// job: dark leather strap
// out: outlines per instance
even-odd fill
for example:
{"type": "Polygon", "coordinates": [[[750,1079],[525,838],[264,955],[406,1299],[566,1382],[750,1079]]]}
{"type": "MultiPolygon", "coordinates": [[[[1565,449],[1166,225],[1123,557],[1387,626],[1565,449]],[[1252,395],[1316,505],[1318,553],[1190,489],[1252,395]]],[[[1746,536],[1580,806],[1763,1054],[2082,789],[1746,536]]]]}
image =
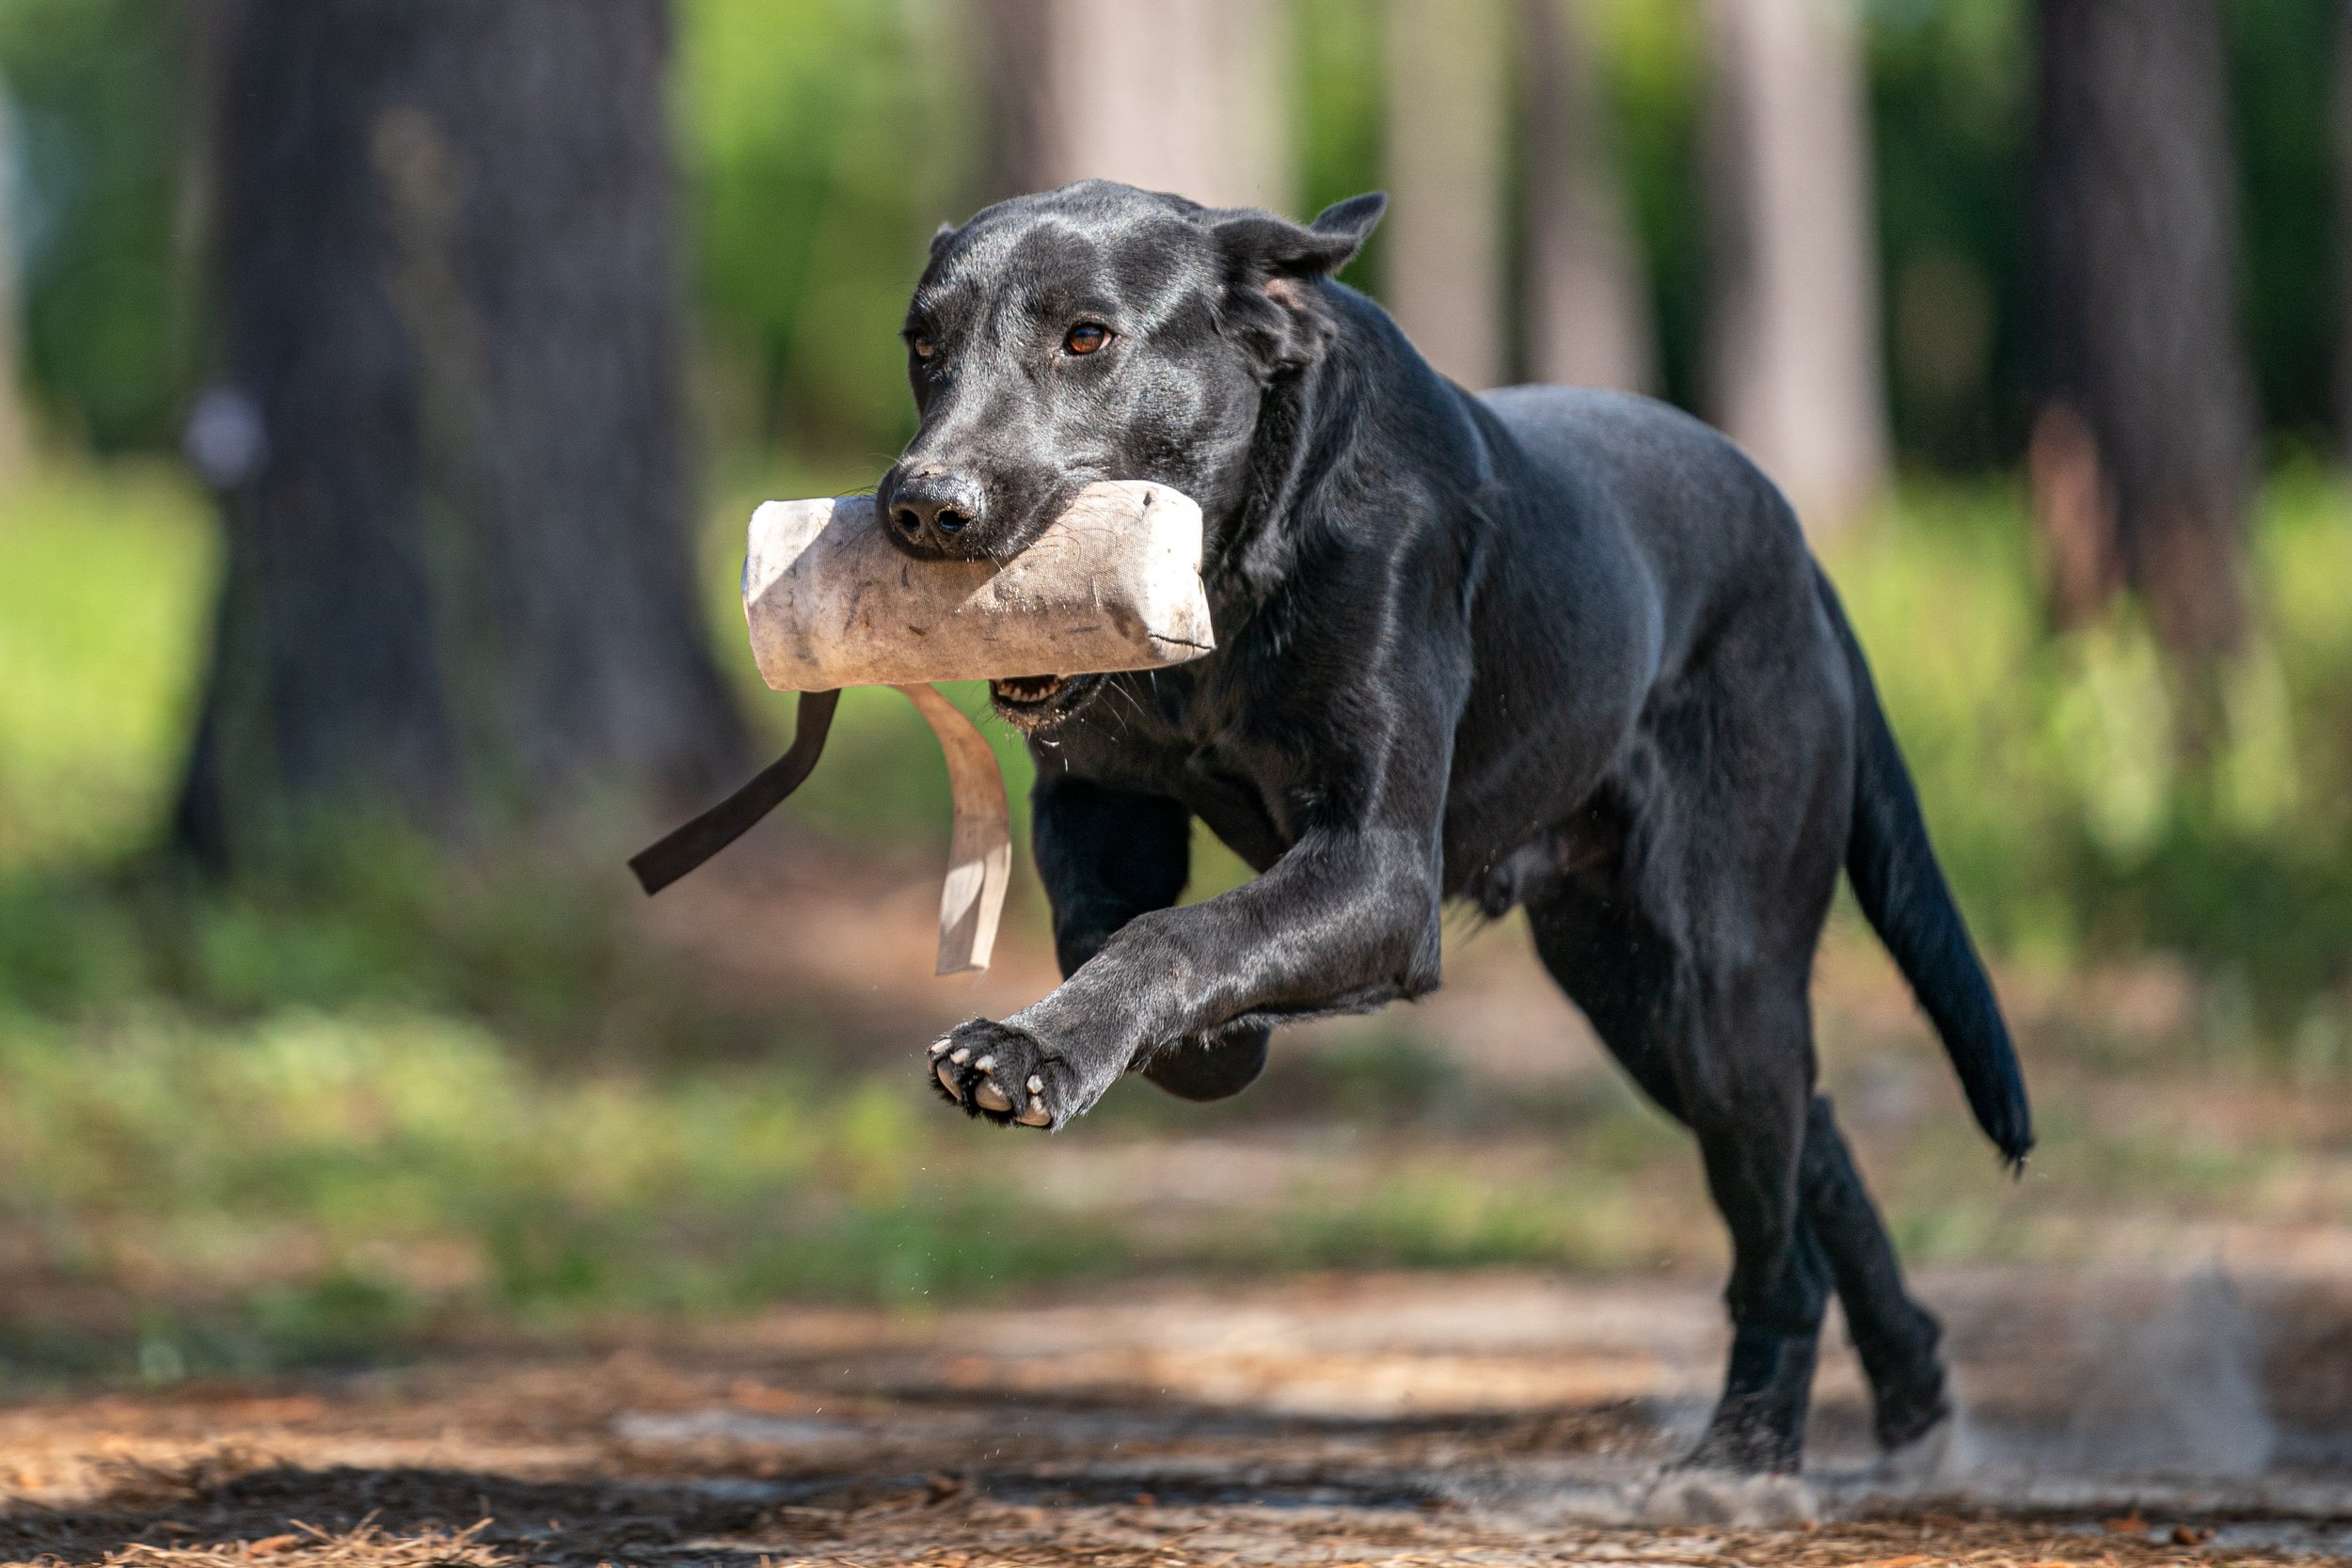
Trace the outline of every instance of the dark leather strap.
{"type": "Polygon", "coordinates": [[[827,690],[801,693],[792,745],[783,756],[729,797],[633,857],[628,863],[647,895],[654,895],[704,863],[755,825],[803,783],[820,757],[840,693],[827,690]]]}

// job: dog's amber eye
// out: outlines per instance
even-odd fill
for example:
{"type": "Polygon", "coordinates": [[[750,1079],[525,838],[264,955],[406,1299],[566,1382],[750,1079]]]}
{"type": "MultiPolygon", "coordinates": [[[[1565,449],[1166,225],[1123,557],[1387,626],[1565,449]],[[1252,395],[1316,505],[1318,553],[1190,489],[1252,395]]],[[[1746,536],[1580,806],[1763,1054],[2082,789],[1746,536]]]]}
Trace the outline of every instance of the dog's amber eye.
{"type": "Polygon", "coordinates": [[[919,333],[911,334],[908,341],[913,351],[918,359],[930,360],[937,354],[937,343],[929,334],[919,333]]]}
{"type": "Polygon", "coordinates": [[[1066,336],[1064,347],[1068,353],[1077,356],[1090,355],[1100,350],[1108,341],[1110,335],[1106,328],[1095,324],[1082,324],[1072,328],[1066,336]]]}

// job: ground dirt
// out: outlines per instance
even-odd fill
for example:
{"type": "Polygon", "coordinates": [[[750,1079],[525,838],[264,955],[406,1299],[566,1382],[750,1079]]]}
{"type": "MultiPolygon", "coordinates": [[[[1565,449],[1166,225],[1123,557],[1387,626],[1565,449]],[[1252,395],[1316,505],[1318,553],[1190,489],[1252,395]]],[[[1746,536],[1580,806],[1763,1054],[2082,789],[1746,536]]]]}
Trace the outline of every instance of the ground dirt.
{"type": "MultiPolygon", "coordinates": [[[[1612,1070],[1510,929],[1454,933],[1445,990],[1419,1007],[1286,1034],[1282,1052],[1342,1051],[1386,1028],[1441,1069],[1354,1111],[1275,1080],[1220,1113],[1166,1106],[1136,1084],[1069,1134],[988,1143],[989,1166],[1034,1226],[1074,1215],[1167,1238],[1142,1278],[989,1305],[916,1310],[783,1307],[743,1322],[574,1323],[545,1340],[496,1326],[448,1334],[408,1365],[250,1381],[61,1389],[0,1408],[0,1560],[170,1565],[562,1562],[1176,1565],[1224,1563],[2095,1564],[2352,1558],[2352,1096],[2222,1058],[2181,978],[2158,968],[2053,983],[2002,976],[2043,1116],[2044,1148],[2026,1181],[2009,1182],[1967,1127],[1947,1070],[1883,957],[1851,930],[1832,938],[1816,984],[1827,1081],[1947,1337],[1964,1418],[1934,1452],[1881,1462],[1851,1351],[1832,1321],[1803,1479],[1748,1486],[1665,1472],[1703,1422],[1724,1354],[1721,1237],[1687,1152],[1670,1129],[1590,1110],[1612,1070]],[[1368,1191],[1405,1168],[1610,1213],[1623,1238],[1547,1269],[1205,1278],[1179,1271],[1299,1190],[1368,1191]],[[1581,1146],[1630,1127],[1639,1136],[1605,1161],[1581,1146]]],[[[1016,908],[997,966],[982,978],[930,979],[934,869],[879,883],[853,866],[752,847],[647,911],[645,935],[748,1006],[793,998],[812,1058],[849,1073],[920,1070],[922,1044],[959,1017],[1009,1012],[1054,983],[1033,911],[1016,908]]],[[[940,1119],[942,1171],[967,1132],[922,1097],[940,1119]]]]}
{"type": "Polygon", "coordinates": [[[1316,1277],[1238,1289],[1158,1281],[1019,1306],[914,1315],[805,1308],[707,1331],[615,1327],[599,1345],[485,1344],[400,1370],[50,1398],[0,1414],[0,1476],[17,1496],[0,1524],[8,1559],[151,1563],[730,1562],[1209,1564],[1229,1562],[1867,1564],[2243,1561],[2352,1552],[2352,1465],[2335,1395],[2314,1387],[2352,1364],[2328,1325],[2346,1321],[2341,1295],[2324,1279],[1975,1271],[1931,1272],[1921,1289],[1944,1311],[1969,1414],[1959,1443],[1907,1471],[1877,1461],[1849,1354],[1833,1332],[1804,1479],[1759,1487],[1660,1476],[1702,1417],[1724,1338],[1709,1289],[1699,1279],[1576,1280],[1520,1273],[1316,1277]]]}

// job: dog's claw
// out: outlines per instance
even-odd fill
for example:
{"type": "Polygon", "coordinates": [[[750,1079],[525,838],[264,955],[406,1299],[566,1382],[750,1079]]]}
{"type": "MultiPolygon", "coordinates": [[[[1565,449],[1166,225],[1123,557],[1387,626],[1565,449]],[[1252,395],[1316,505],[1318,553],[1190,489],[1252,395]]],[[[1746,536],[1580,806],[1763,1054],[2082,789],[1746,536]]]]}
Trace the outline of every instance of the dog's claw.
{"type": "Polygon", "coordinates": [[[970,1059],[971,1053],[969,1047],[959,1047],[949,1053],[949,1061],[958,1066],[965,1065],[970,1059]]]}
{"type": "Polygon", "coordinates": [[[975,1102],[983,1110],[1000,1114],[1012,1110],[1012,1101],[992,1079],[983,1079],[976,1088],[973,1097],[975,1102]]]}
{"type": "Polygon", "coordinates": [[[1042,1094],[1044,1086],[1041,1077],[1033,1073],[1026,1079],[1025,1087],[1030,1096],[1039,1096],[1042,1094]]]}
{"type": "Polygon", "coordinates": [[[943,1055],[949,1050],[949,1038],[945,1036],[933,1042],[929,1049],[930,1056],[937,1057],[943,1055]]]}
{"type": "Polygon", "coordinates": [[[992,1054],[981,1056],[972,1064],[975,1070],[984,1074],[992,1072],[995,1066],[995,1057],[992,1054]]]}

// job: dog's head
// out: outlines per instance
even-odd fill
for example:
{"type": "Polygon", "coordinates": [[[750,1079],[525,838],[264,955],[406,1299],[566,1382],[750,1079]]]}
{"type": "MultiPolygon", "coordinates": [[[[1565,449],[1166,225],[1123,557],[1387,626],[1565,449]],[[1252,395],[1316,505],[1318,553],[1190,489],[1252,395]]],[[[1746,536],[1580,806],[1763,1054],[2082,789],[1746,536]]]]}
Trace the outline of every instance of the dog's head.
{"type": "MultiPolygon", "coordinates": [[[[1026,546],[1085,484],[1104,479],[1153,480],[1186,491],[1213,521],[1231,513],[1245,482],[1246,458],[1267,388],[1314,363],[1335,332],[1320,282],[1355,255],[1386,207],[1384,196],[1356,197],[1304,226],[1254,209],[1221,210],[1101,181],[1002,202],[937,235],[903,328],[920,428],[877,492],[887,535],[918,558],[1006,559],[1026,546]]],[[[1096,684],[1042,673],[1031,680],[994,683],[998,711],[1029,728],[1067,715],[1096,684]]]]}

